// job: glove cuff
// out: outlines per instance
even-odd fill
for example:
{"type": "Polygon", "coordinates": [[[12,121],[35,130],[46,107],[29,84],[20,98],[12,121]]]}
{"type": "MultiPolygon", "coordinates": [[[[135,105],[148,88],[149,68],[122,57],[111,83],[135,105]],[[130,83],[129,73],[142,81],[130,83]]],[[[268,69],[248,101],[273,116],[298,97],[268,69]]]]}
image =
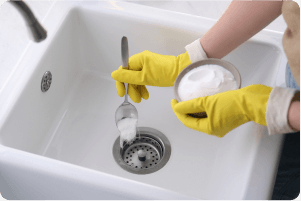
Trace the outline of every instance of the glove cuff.
{"type": "Polygon", "coordinates": [[[298,90],[291,88],[274,87],[270,94],[267,104],[266,115],[267,128],[268,128],[269,135],[278,134],[282,134],[296,132],[288,125],[288,121],[287,116],[289,107],[294,96],[297,92],[298,90]]]}
{"type": "Polygon", "coordinates": [[[190,44],[188,44],[185,48],[189,55],[191,63],[196,63],[194,62],[200,61],[204,59],[206,59],[208,58],[200,42],[200,39],[198,39],[196,40],[190,44]]]}

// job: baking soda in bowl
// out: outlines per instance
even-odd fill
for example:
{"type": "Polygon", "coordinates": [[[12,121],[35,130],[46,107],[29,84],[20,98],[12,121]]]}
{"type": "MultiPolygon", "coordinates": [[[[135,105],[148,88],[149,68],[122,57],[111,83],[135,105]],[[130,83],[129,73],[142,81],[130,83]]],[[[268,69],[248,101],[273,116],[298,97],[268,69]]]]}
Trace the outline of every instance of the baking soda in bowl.
{"type": "Polygon", "coordinates": [[[124,141],[129,144],[131,144],[134,140],[136,136],[136,129],[138,120],[134,118],[125,118],[119,121],[118,120],[117,126],[120,132],[120,145],[121,149],[123,147],[123,143],[124,141]]]}
{"type": "Polygon", "coordinates": [[[193,69],[184,75],[179,84],[178,89],[178,94],[181,100],[185,101],[200,97],[203,97],[219,93],[230,90],[234,90],[238,89],[237,83],[232,73],[226,69],[218,65],[208,64],[209,65],[204,65],[193,69]]]}

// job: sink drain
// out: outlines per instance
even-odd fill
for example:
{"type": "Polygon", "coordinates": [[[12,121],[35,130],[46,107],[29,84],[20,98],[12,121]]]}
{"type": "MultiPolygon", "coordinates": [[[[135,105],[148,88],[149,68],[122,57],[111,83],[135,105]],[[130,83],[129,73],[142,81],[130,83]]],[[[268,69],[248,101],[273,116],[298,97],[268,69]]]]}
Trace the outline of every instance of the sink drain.
{"type": "Polygon", "coordinates": [[[125,170],[132,173],[139,174],[147,174],[155,172],[162,168],[168,161],[170,157],[171,152],[171,148],[170,143],[164,134],[157,130],[152,128],[144,127],[138,127],[137,130],[140,135],[140,138],[137,138],[131,145],[126,145],[122,148],[120,148],[120,137],[117,138],[114,144],[113,149],[113,155],[117,164],[121,166],[125,170]]]}

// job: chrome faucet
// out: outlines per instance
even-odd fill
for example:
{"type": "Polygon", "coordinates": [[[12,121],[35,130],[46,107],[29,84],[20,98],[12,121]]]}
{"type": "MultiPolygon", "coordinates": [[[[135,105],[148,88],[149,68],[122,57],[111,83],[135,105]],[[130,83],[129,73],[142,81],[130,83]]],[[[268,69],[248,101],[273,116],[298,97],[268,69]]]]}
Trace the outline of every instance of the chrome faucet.
{"type": "Polygon", "coordinates": [[[43,28],[34,15],[28,6],[23,1],[17,0],[11,0],[8,2],[11,2],[19,11],[25,20],[27,24],[29,29],[30,29],[29,33],[31,33],[35,42],[40,42],[47,38],[47,31],[43,28]]]}

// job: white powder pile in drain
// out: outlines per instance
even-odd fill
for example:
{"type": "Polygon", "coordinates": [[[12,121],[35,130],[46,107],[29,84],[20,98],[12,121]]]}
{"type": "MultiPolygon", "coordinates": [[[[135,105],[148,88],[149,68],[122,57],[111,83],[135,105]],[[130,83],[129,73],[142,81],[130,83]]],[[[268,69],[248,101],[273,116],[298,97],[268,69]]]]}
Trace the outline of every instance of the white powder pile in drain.
{"type": "Polygon", "coordinates": [[[120,132],[120,147],[123,147],[123,143],[125,140],[125,142],[130,144],[135,139],[136,135],[136,129],[138,120],[134,118],[125,118],[121,120],[117,123],[117,126],[120,132]]]}
{"type": "Polygon", "coordinates": [[[237,83],[232,73],[226,69],[218,65],[206,65],[198,67],[193,69],[183,76],[179,84],[178,89],[178,93],[181,100],[185,101],[200,97],[203,97],[219,93],[230,90],[234,90],[238,88],[237,83]]]}

